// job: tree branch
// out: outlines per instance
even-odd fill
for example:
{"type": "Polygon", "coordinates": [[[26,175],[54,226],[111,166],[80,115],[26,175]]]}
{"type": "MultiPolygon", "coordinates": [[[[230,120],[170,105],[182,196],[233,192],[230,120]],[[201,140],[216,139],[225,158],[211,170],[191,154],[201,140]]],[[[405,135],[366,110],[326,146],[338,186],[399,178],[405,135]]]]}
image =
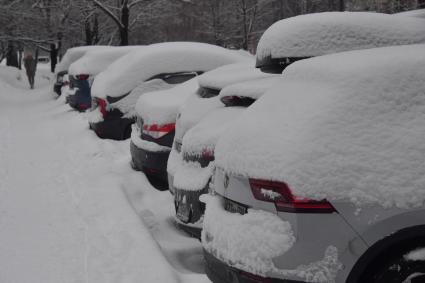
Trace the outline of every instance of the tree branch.
{"type": "Polygon", "coordinates": [[[101,3],[96,0],[92,0],[95,6],[97,6],[99,8],[111,18],[120,28],[124,28],[124,26],[118,18],[117,16],[101,3]]]}

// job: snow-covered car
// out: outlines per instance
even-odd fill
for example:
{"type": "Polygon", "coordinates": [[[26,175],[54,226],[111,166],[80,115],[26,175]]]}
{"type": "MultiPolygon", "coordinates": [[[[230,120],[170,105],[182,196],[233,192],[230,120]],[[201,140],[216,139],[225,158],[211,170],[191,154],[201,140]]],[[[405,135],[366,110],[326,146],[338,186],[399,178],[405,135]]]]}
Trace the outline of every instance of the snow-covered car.
{"type": "Polygon", "coordinates": [[[104,70],[116,60],[132,51],[144,48],[141,46],[126,46],[124,47],[113,47],[103,50],[98,50],[90,51],[69,66],[68,74],[70,79],[70,84],[67,100],[70,106],[75,109],[80,111],[84,111],[91,108],[91,85],[97,74],[98,74],[104,70]]]}
{"type": "Polygon", "coordinates": [[[131,126],[135,121],[136,114],[135,109],[136,103],[140,96],[146,93],[170,88],[188,80],[210,69],[214,65],[219,66],[232,61],[242,60],[245,56],[233,51],[220,47],[204,43],[186,42],[167,42],[146,46],[142,50],[134,51],[124,56],[113,63],[103,72],[98,75],[93,83],[92,89],[93,103],[90,118],[90,126],[100,138],[121,139],[129,138],[131,133],[131,126]]]}
{"type": "Polygon", "coordinates": [[[281,73],[283,69],[291,63],[306,58],[351,50],[398,45],[424,43],[425,37],[423,19],[412,17],[394,17],[393,15],[368,12],[326,12],[298,16],[278,21],[268,28],[259,41],[257,49],[257,66],[266,72],[281,73]]]}
{"type": "Polygon", "coordinates": [[[278,83],[258,101],[242,114],[238,120],[220,137],[215,149],[214,195],[201,196],[206,205],[202,236],[207,274],[213,282],[368,282],[425,282],[425,187],[424,170],[425,147],[423,140],[425,129],[425,45],[406,45],[347,52],[307,59],[289,66],[278,83]]]}
{"type": "Polygon", "coordinates": [[[108,46],[83,46],[79,47],[69,48],[64,55],[62,59],[56,67],[56,79],[54,84],[53,89],[56,94],[61,95],[61,90],[63,86],[63,76],[68,73],[68,69],[72,63],[76,61],[86,54],[87,52],[92,51],[106,49],[111,47],[108,46]]]}
{"type": "Polygon", "coordinates": [[[172,195],[174,191],[173,181],[176,170],[181,166],[183,159],[181,153],[181,149],[183,137],[188,130],[194,126],[205,116],[211,111],[224,105],[217,96],[224,87],[237,83],[269,76],[268,74],[262,73],[254,67],[254,62],[251,60],[245,62],[226,65],[206,73],[198,78],[199,87],[195,92],[190,94],[179,108],[175,125],[175,131],[173,145],[167,163],[167,168],[168,186],[172,195]]]}
{"type": "MultiPolygon", "coordinates": [[[[161,189],[168,189],[167,179],[167,162],[173,143],[175,132],[175,124],[179,108],[189,96],[195,94],[199,87],[198,82],[198,78],[194,78],[171,89],[149,93],[140,97],[136,104],[137,122],[134,127],[130,147],[133,168],[137,170],[143,170],[148,177],[161,189]]],[[[225,65],[237,62],[252,62],[252,56],[247,57],[238,55],[236,56],[227,56],[220,61],[212,60],[209,70],[211,70],[221,66],[217,64],[225,65]]],[[[205,67],[204,71],[208,71],[205,67]]]]}
{"type": "Polygon", "coordinates": [[[217,98],[222,102],[222,106],[212,110],[198,123],[194,127],[187,131],[182,140],[181,153],[182,159],[181,163],[176,169],[173,180],[174,196],[176,215],[176,221],[183,230],[196,237],[200,238],[202,227],[202,220],[205,209],[205,204],[199,201],[200,195],[208,193],[210,189],[210,182],[215,170],[214,157],[214,151],[216,143],[219,138],[245,110],[248,107],[264,94],[267,90],[271,88],[280,77],[275,75],[270,75],[266,78],[254,79],[244,82],[234,84],[223,88],[217,98]]]}

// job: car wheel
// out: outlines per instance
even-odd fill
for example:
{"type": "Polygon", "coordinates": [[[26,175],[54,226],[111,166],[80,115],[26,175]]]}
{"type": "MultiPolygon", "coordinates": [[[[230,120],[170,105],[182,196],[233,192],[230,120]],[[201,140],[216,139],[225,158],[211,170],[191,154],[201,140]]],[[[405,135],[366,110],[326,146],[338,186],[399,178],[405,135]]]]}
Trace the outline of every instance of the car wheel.
{"type": "Polygon", "coordinates": [[[368,277],[364,282],[385,283],[414,283],[425,282],[425,258],[422,260],[410,260],[406,259],[405,255],[412,251],[416,250],[416,248],[412,248],[402,252],[398,252],[386,258],[381,258],[380,262],[374,265],[374,269],[368,277]]]}

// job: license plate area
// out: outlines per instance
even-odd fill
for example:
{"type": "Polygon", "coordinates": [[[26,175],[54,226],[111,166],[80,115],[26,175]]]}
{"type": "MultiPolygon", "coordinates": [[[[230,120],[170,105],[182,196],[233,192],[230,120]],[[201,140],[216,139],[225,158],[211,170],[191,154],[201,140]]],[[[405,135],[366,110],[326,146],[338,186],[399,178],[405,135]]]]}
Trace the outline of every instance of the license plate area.
{"type": "Polygon", "coordinates": [[[246,214],[248,210],[248,206],[247,206],[231,200],[229,199],[225,199],[224,202],[224,207],[226,211],[233,213],[238,213],[242,215],[246,214]]]}

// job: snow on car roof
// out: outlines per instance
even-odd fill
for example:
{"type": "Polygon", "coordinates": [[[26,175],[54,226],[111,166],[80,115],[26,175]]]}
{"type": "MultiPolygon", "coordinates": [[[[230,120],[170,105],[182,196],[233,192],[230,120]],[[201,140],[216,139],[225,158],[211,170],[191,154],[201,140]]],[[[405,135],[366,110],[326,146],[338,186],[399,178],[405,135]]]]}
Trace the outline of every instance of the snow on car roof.
{"type": "Polygon", "coordinates": [[[92,86],[92,94],[97,97],[104,97],[108,96],[113,97],[122,95],[129,92],[142,82],[156,75],[167,73],[172,73],[186,71],[207,71],[223,65],[247,60],[247,57],[238,52],[229,50],[218,46],[203,43],[187,42],[166,42],[151,45],[141,50],[134,51],[124,56],[113,63],[104,71],[98,75],[92,86]]]}
{"type": "Polygon", "coordinates": [[[210,88],[220,90],[225,87],[234,83],[238,83],[238,82],[267,77],[271,75],[262,72],[258,69],[255,68],[254,61],[251,59],[244,62],[226,65],[218,68],[202,75],[198,79],[200,87],[210,88]]]}
{"type": "Polygon", "coordinates": [[[138,100],[136,106],[136,111],[139,117],[143,119],[144,124],[156,124],[161,125],[169,123],[175,123],[177,114],[179,108],[188,96],[196,91],[198,87],[198,83],[197,76],[185,82],[170,89],[147,93],[138,100]]]}
{"type": "Polygon", "coordinates": [[[310,57],[351,50],[397,45],[401,45],[419,43],[425,43],[425,25],[422,19],[410,17],[396,17],[386,14],[366,12],[327,12],[296,16],[281,20],[275,23],[264,32],[258,44],[257,53],[257,62],[271,58],[310,57]]]}
{"type": "Polygon", "coordinates": [[[268,77],[262,78],[260,79],[243,82],[230,85],[222,89],[219,95],[220,99],[224,97],[232,96],[247,97],[255,99],[255,100],[259,98],[276,83],[278,82],[281,77],[280,75],[271,75],[268,77]]]}
{"type": "Polygon", "coordinates": [[[318,57],[297,62],[286,69],[280,82],[250,107],[220,139],[215,149],[216,165],[231,173],[256,178],[286,182],[297,195],[309,197],[315,199],[348,200],[358,205],[367,204],[378,204],[388,207],[394,206],[402,208],[424,205],[425,197],[424,157],[425,109],[425,45],[409,45],[348,52],[318,57]]]}
{"type": "Polygon", "coordinates": [[[116,60],[121,57],[132,51],[137,50],[143,48],[142,46],[126,46],[123,47],[108,48],[104,50],[95,50],[89,51],[83,56],[70,65],[68,72],[72,75],[83,74],[96,75],[107,68],[111,64],[116,60]]]}
{"type": "MultiPolygon", "coordinates": [[[[238,63],[226,65],[199,76],[198,80],[200,87],[205,87],[220,90],[226,86],[237,83],[250,80],[263,78],[271,76],[269,74],[263,73],[254,67],[254,60],[247,61],[249,62],[238,63]]],[[[193,92],[180,107],[180,116],[176,125],[176,139],[181,140],[188,129],[192,127],[197,123],[212,110],[220,107],[224,107],[224,105],[217,96],[210,98],[204,98],[193,92]]]]}
{"type": "Polygon", "coordinates": [[[401,16],[414,17],[421,18],[425,18],[425,9],[418,9],[416,10],[412,10],[404,12],[402,12],[394,14],[392,15],[401,16]]]}
{"type": "Polygon", "coordinates": [[[72,63],[79,59],[87,53],[87,52],[92,51],[105,49],[114,48],[111,46],[79,46],[81,47],[76,47],[68,49],[62,59],[58,64],[56,67],[56,73],[58,73],[62,71],[68,71],[68,69],[72,63]]]}

